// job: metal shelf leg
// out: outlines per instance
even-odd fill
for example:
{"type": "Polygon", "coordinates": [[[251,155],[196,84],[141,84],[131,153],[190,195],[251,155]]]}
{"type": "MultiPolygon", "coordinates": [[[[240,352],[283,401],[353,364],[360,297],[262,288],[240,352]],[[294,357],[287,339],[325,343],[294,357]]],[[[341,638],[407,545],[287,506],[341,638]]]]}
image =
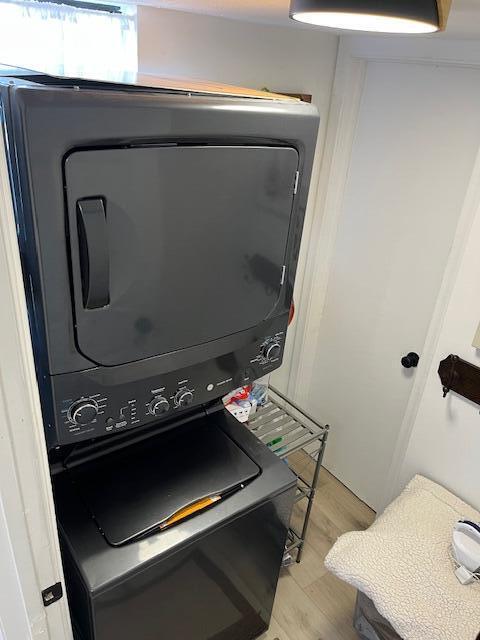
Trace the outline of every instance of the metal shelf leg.
{"type": "Polygon", "coordinates": [[[312,508],[316,493],[317,484],[322,464],[328,433],[327,429],[322,439],[322,443],[318,455],[313,477],[310,494],[308,498],[308,503],[301,535],[301,543],[298,549],[296,560],[297,563],[300,563],[302,556],[312,508]]]}

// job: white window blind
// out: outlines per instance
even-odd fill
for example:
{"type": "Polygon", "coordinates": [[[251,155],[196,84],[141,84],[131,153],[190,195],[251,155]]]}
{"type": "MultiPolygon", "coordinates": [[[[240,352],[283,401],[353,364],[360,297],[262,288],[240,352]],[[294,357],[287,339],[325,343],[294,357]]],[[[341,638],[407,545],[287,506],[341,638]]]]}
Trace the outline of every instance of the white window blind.
{"type": "Polygon", "coordinates": [[[134,7],[122,8],[121,14],[31,0],[0,0],[0,63],[61,75],[78,76],[89,78],[105,78],[120,79],[123,72],[136,72],[138,67],[137,50],[136,11],[134,7]]]}

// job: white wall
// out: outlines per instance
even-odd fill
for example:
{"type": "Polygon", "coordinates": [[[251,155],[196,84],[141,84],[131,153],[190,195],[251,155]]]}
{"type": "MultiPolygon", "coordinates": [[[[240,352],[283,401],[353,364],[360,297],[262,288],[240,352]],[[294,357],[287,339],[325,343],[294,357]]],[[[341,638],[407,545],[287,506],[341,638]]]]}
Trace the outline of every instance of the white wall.
{"type": "MultiPolygon", "coordinates": [[[[480,351],[473,348],[471,344],[480,319],[480,208],[476,214],[469,234],[441,330],[440,335],[414,424],[401,472],[398,490],[416,473],[422,473],[445,486],[480,511],[480,468],[479,463],[480,441],[480,418],[478,406],[453,393],[443,400],[441,383],[437,371],[439,362],[450,354],[455,354],[475,364],[480,366],[480,351]]],[[[477,165],[476,186],[478,202],[480,178],[477,165]]]]}
{"type": "Polygon", "coordinates": [[[31,637],[29,618],[25,603],[18,573],[18,568],[14,552],[11,544],[10,535],[2,500],[0,494],[0,574],[2,581],[2,595],[0,599],[0,640],[4,637],[13,639],[17,637],[27,640],[31,637]]]}
{"type": "Polygon", "coordinates": [[[138,46],[139,68],[140,72],[189,77],[218,81],[255,88],[267,87],[271,90],[309,93],[314,95],[314,100],[324,116],[328,111],[338,38],[331,34],[292,27],[288,28],[256,24],[221,18],[138,6],[138,46]]]}
{"type": "Polygon", "coordinates": [[[43,425],[26,305],[19,251],[3,133],[0,129],[0,298],[3,302],[0,306],[0,576],[2,583],[0,590],[0,627],[7,640],[28,640],[32,638],[47,640],[68,640],[72,638],[66,596],[47,608],[43,606],[41,590],[59,581],[64,583],[59,547],[43,425]]]}
{"type": "MultiPolygon", "coordinates": [[[[295,297],[298,304],[302,282],[302,274],[310,227],[313,218],[314,198],[317,188],[320,161],[323,148],[337,53],[338,37],[332,34],[297,28],[290,28],[262,25],[214,17],[138,6],[138,44],[139,70],[145,73],[190,77],[217,81],[260,89],[266,87],[273,91],[311,94],[321,116],[321,122],[301,256],[297,277],[295,297]]],[[[275,386],[286,392],[295,325],[291,327],[283,366],[273,377],[275,386]]]]}
{"type": "MultiPolygon", "coordinates": [[[[416,376],[400,367],[400,357],[412,350],[424,355],[423,348],[480,142],[480,123],[477,106],[480,101],[480,72],[476,69],[440,65],[369,61],[366,66],[361,100],[349,162],[348,177],[343,189],[327,290],[322,315],[314,314],[307,326],[310,336],[311,369],[301,365],[299,381],[305,392],[301,406],[311,415],[332,426],[324,464],[343,483],[375,510],[381,507],[402,420],[416,376]]],[[[318,285],[312,295],[322,294],[318,285]]]]}

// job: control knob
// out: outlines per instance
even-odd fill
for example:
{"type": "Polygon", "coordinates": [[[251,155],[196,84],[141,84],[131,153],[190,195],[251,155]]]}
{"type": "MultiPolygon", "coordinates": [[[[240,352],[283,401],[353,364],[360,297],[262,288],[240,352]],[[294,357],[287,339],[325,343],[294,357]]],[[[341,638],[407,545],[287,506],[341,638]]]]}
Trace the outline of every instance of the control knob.
{"type": "Polygon", "coordinates": [[[68,418],[74,423],[78,425],[86,425],[91,423],[98,416],[98,405],[93,399],[89,398],[85,399],[79,400],[72,404],[68,410],[68,418]]]}
{"type": "Polygon", "coordinates": [[[155,416],[159,416],[167,412],[170,408],[169,402],[165,397],[161,396],[156,396],[149,404],[149,412],[155,416]]]}
{"type": "Polygon", "coordinates": [[[175,405],[181,408],[189,406],[193,401],[193,392],[188,389],[180,389],[175,396],[175,405]]]}
{"type": "Polygon", "coordinates": [[[281,352],[281,347],[280,343],[276,341],[272,341],[267,343],[262,350],[262,354],[267,361],[272,361],[279,357],[281,352]]]}

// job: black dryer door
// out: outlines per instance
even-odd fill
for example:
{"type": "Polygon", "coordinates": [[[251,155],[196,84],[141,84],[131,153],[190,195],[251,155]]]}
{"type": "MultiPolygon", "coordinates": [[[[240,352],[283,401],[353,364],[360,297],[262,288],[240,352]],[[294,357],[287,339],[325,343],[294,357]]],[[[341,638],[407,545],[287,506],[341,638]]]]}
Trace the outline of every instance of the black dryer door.
{"type": "Polygon", "coordinates": [[[100,365],[117,365],[200,344],[253,327],[272,314],[279,299],[291,214],[298,159],[296,150],[285,147],[207,146],[169,146],[83,150],[72,152],[65,161],[65,173],[76,323],[77,344],[84,355],[100,365]]]}

